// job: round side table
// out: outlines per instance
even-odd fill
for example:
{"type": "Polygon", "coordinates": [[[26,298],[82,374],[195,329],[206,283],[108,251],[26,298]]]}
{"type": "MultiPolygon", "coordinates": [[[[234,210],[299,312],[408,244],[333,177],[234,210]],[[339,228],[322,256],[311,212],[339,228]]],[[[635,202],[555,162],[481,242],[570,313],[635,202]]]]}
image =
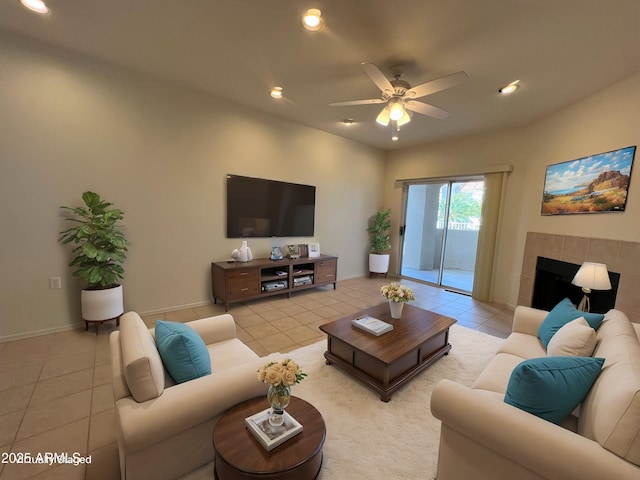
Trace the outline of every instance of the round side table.
{"type": "Polygon", "coordinates": [[[325,423],[319,411],[309,403],[297,397],[293,397],[286,411],[303,425],[303,431],[270,451],[265,449],[245,426],[245,418],[268,408],[267,399],[263,396],[240,403],[223,414],[213,429],[213,443],[215,454],[215,466],[214,473],[216,480],[252,480],[259,479],[280,480],[311,480],[316,478],[322,465],[322,451],[326,434],[325,423]]]}

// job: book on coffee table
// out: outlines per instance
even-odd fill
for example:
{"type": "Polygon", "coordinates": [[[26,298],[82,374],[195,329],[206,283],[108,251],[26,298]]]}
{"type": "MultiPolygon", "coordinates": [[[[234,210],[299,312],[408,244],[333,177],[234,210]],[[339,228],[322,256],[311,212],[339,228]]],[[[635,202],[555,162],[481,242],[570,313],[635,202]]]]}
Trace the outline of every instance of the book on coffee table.
{"type": "Polygon", "coordinates": [[[269,423],[269,417],[271,413],[271,408],[268,408],[245,419],[245,425],[265,449],[269,451],[301,432],[303,430],[303,426],[285,411],[283,424],[279,426],[274,426],[269,423]]]}
{"type": "Polygon", "coordinates": [[[365,331],[378,336],[383,334],[389,331],[393,330],[393,325],[385,322],[373,317],[369,315],[352,320],[352,325],[365,331]]]}

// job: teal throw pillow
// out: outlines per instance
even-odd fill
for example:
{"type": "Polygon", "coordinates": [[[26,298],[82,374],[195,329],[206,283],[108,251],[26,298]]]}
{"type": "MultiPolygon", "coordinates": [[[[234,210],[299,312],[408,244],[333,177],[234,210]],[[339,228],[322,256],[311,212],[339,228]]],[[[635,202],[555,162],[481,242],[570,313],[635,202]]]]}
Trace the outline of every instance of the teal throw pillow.
{"type": "Polygon", "coordinates": [[[205,344],[201,337],[187,324],[157,320],[155,330],[156,344],[165,367],[175,382],[180,383],[211,374],[211,365],[209,353],[205,344]]]}
{"type": "Polygon", "coordinates": [[[605,359],[588,357],[569,357],[564,356],[535,358],[523,361],[514,369],[509,380],[504,400],[507,403],[553,423],[558,424],[572,412],[585,398],[599,374],[605,359]]]}
{"type": "Polygon", "coordinates": [[[540,326],[538,332],[538,337],[541,341],[546,349],[550,340],[559,329],[567,323],[583,316],[587,322],[594,330],[598,328],[604,319],[604,315],[597,313],[590,313],[579,311],[567,297],[554,307],[548,314],[540,326]]]}

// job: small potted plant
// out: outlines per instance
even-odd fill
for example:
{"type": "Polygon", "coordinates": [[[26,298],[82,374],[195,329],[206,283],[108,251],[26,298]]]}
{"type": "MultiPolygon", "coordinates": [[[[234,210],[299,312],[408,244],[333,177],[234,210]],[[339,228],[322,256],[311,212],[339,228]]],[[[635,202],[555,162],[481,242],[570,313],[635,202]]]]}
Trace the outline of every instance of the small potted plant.
{"type": "Polygon", "coordinates": [[[374,273],[387,275],[389,264],[389,253],[384,253],[391,248],[390,240],[391,220],[390,222],[391,209],[381,210],[377,211],[375,215],[370,218],[368,227],[370,247],[369,262],[370,277],[374,273]]]}
{"type": "Polygon", "coordinates": [[[75,224],[60,233],[59,241],[63,244],[72,243],[76,245],[72,250],[73,258],[68,265],[75,268],[72,275],[81,278],[88,285],[83,289],[81,298],[82,316],[85,321],[102,321],[117,318],[124,312],[122,286],[119,281],[124,278],[123,264],[126,258],[127,246],[128,242],[117,224],[125,215],[120,209],[110,208],[112,204],[101,199],[97,193],[86,191],[81,195],[86,206],[76,207],[61,206],[76,216],[67,219],[75,224]]]}

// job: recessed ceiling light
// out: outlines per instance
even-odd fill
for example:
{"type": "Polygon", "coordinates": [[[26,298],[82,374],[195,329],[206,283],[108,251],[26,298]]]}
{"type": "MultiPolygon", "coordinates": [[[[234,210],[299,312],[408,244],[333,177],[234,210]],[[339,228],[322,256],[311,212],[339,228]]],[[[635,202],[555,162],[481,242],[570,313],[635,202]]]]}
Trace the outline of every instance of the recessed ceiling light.
{"type": "Polygon", "coordinates": [[[342,122],[344,125],[349,126],[353,125],[355,122],[353,118],[345,118],[347,119],[343,119],[342,122]]]}
{"type": "Polygon", "coordinates": [[[41,14],[49,14],[50,10],[49,9],[43,0],[20,0],[20,3],[26,8],[34,12],[41,14]]]}
{"type": "Polygon", "coordinates": [[[399,138],[397,135],[393,135],[395,136],[392,136],[392,141],[396,142],[397,140],[398,142],[399,138]]]}
{"type": "Polygon", "coordinates": [[[520,80],[516,80],[512,82],[499,89],[498,92],[502,94],[509,94],[514,92],[519,88],[519,84],[520,80]]]}
{"type": "Polygon", "coordinates": [[[320,31],[324,26],[324,22],[321,16],[321,11],[318,9],[310,9],[302,16],[302,21],[304,28],[310,31],[320,31]]]}
{"type": "Polygon", "coordinates": [[[270,94],[272,97],[277,99],[282,98],[283,94],[283,88],[281,87],[275,87],[271,90],[270,94]]]}

